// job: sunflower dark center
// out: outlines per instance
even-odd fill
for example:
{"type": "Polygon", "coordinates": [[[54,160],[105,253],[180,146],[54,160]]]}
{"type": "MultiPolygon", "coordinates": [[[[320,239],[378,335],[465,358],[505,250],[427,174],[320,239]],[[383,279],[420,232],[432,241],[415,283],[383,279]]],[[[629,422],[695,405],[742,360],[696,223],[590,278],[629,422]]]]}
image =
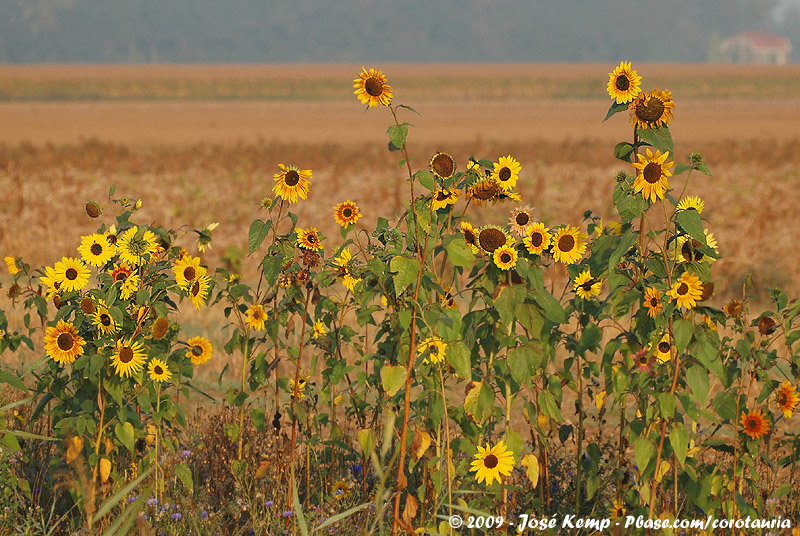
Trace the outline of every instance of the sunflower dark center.
{"type": "Polygon", "coordinates": [[[116,244],[117,240],[117,236],[114,234],[108,234],[110,235],[106,235],[106,238],[109,243],[109,244],[113,245],[116,244]]]}
{"type": "Polygon", "coordinates": [[[455,165],[453,159],[447,155],[439,153],[435,156],[431,164],[433,171],[443,178],[448,178],[455,172],[455,165]]]}
{"type": "Polygon", "coordinates": [[[446,192],[442,190],[437,193],[437,201],[444,201],[448,199],[450,197],[449,196],[446,192]]]}
{"type": "Polygon", "coordinates": [[[524,226],[528,224],[530,220],[530,216],[525,212],[520,212],[515,216],[515,220],[516,224],[520,226],[524,226]]]}
{"type": "Polygon", "coordinates": [[[124,281],[128,276],[127,272],[121,271],[114,274],[114,281],[117,282],[124,281]]]}
{"type": "Polygon", "coordinates": [[[787,404],[788,400],[788,395],[784,392],[782,392],[778,394],[777,399],[778,404],[782,406],[787,404]]]}
{"type": "Polygon", "coordinates": [[[507,167],[503,167],[498,174],[499,179],[502,181],[506,181],[510,179],[512,175],[511,170],[507,167]]]}
{"type": "Polygon", "coordinates": [[[575,245],[575,238],[571,235],[568,234],[561,237],[558,242],[558,246],[560,251],[567,252],[571,251],[575,245]]]}
{"type": "Polygon", "coordinates": [[[502,263],[510,263],[512,259],[511,255],[505,252],[500,255],[500,259],[502,263]]]}
{"type": "Polygon", "coordinates": [[[134,357],[134,353],[131,348],[126,346],[121,349],[119,353],[119,361],[126,364],[132,361],[134,357]]]}
{"type": "Polygon", "coordinates": [[[652,97],[644,101],[642,101],[637,104],[635,110],[635,114],[637,118],[643,121],[651,123],[657,121],[662,118],[665,110],[664,103],[658,98],[652,97]]]}
{"type": "Polygon", "coordinates": [[[200,290],[200,286],[199,281],[195,281],[191,288],[191,293],[193,296],[197,296],[199,294],[200,290]]]}
{"type": "Polygon", "coordinates": [[[367,93],[371,96],[376,97],[381,95],[383,91],[383,83],[379,80],[373,77],[365,80],[364,87],[367,93]]]}
{"type": "Polygon", "coordinates": [[[260,309],[256,309],[253,313],[253,319],[256,320],[260,320],[263,318],[263,314],[261,310],[260,309]]]}
{"type": "Polygon", "coordinates": [[[193,355],[197,356],[201,356],[203,354],[203,350],[201,346],[194,346],[193,345],[192,350],[193,355]]]}
{"type": "Polygon", "coordinates": [[[630,86],[630,82],[627,76],[621,73],[616,79],[615,84],[616,88],[620,91],[627,91],[630,86]]]}
{"type": "Polygon", "coordinates": [[[493,252],[506,243],[506,238],[504,233],[498,229],[489,228],[481,231],[478,237],[479,244],[486,252],[493,252]]]}
{"type": "Polygon", "coordinates": [[[748,430],[755,430],[758,428],[759,424],[756,418],[751,417],[749,418],[748,418],[746,422],[746,426],[748,430]]]}
{"type": "Polygon", "coordinates": [[[531,236],[531,242],[534,247],[540,247],[543,242],[543,235],[539,233],[533,233],[531,236]]]}
{"type": "Polygon", "coordinates": [[[342,212],[343,217],[348,219],[351,218],[353,213],[351,208],[347,207],[348,208],[344,208],[342,212]]]}
{"type": "Polygon", "coordinates": [[[155,375],[161,375],[164,373],[164,369],[159,365],[155,365],[153,370],[155,375]]]}
{"type": "Polygon", "coordinates": [[[649,162],[642,171],[644,179],[649,183],[654,184],[656,183],[661,179],[662,173],[661,165],[654,162],[649,162]]]}
{"type": "Polygon", "coordinates": [[[688,293],[689,289],[688,285],[685,283],[681,283],[677,289],[677,293],[680,295],[685,295],[688,293]]]}
{"type": "Polygon", "coordinates": [[[195,268],[191,266],[187,266],[183,271],[183,275],[186,280],[192,280],[195,278],[196,272],[195,268]]]}
{"type": "Polygon", "coordinates": [[[658,348],[659,352],[664,353],[666,353],[670,351],[670,343],[667,341],[663,341],[658,344],[658,348]]]}
{"type": "Polygon", "coordinates": [[[698,240],[693,239],[691,240],[687,240],[683,245],[681,249],[681,253],[685,260],[690,262],[693,261],[700,261],[705,255],[697,249],[702,245],[698,240]]]}
{"type": "Polygon", "coordinates": [[[68,268],[65,273],[65,277],[70,280],[74,280],[78,278],[78,274],[77,270],[73,268],[68,268]]]}
{"type": "Polygon", "coordinates": [[[60,350],[65,351],[71,350],[74,344],[74,340],[71,334],[67,333],[63,333],[58,336],[57,340],[57,344],[60,350]]]}
{"type": "Polygon", "coordinates": [[[103,247],[99,244],[95,243],[93,243],[90,248],[90,250],[93,255],[97,256],[101,255],[103,251],[103,247]]]}
{"type": "Polygon", "coordinates": [[[484,466],[489,469],[491,469],[497,466],[498,464],[498,458],[494,455],[492,454],[488,454],[484,459],[484,466]]]}
{"type": "Polygon", "coordinates": [[[300,179],[299,173],[295,170],[288,170],[285,174],[284,181],[287,186],[291,187],[296,185],[299,183],[300,179]]]}
{"type": "Polygon", "coordinates": [[[657,307],[659,304],[659,300],[657,297],[653,297],[652,299],[651,297],[650,303],[651,307],[657,307]]]}
{"type": "Polygon", "coordinates": [[[465,230],[463,234],[464,234],[465,241],[469,244],[475,244],[476,242],[476,238],[475,233],[469,230],[465,230]]]}
{"type": "Polygon", "coordinates": [[[473,189],[473,196],[480,200],[488,200],[495,196],[498,192],[499,186],[492,181],[487,181],[477,184],[473,189]]]}
{"type": "Polygon", "coordinates": [[[648,358],[646,354],[644,352],[639,358],[639,362],[641,365],[645,365],[648,364],[648,358]]]}
{"type": "Polygon", "coordinates": [[[112,320],[109,314],[102,313],[99,318],[100,324],[101,324],[106,327],[111,325],[112,320]]]}

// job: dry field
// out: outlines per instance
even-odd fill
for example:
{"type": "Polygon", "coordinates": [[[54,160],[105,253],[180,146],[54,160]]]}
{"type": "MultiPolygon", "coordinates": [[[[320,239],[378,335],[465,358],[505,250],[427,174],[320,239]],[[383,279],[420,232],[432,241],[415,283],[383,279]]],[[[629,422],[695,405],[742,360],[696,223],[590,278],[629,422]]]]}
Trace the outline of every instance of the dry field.
{"type": "MultiPolygon", "coordinates": [[[[314,169],[310,200],[295,206],[302,227],[318,226],[334,246],[339,239],[331,208],[337,201],[356,200],[365,216],[359,223],[372,228],[378,216],[390,216],[407,188],[397,153],[387,152],[385,131],[392,118],[385,108],[366,111],[352,95],[351,82],[359,66],[333,66],[151,67],[2,67],[0,76],[0,254],[20,256],[33,265],[51,264],[64,255],[74,255],[80,236],[96,228],[82,210],[88,199],[103,202],[112,182],[119,193],[144,199],[139,221],[174,226],[185,224],[197,228],[219,220],[213,247],[204,260],[214,269],[234,250],[246,250],[248,228],[262,198],[271,194],[272,176],[279,162],[314,169]]],[[[454,155],[462,168],[470,154],[493,159],[511,153],[524,165],[519,187],[525,203],[535,206],[543,222],[579,224],[586,209],[610,218],[613,174],[626,165],[612,158],[614,143],[630,137],[632,131],[623,113],[602,124],[609,102],[604,95],[609,65],[382,66],[395,88],[395,102],[413,106],[422,116],[402,109],[401,119],[413,123],[408,145],[418,167],[425,167],[432,153],[441,149],[454,155]]],[[[687,191],[705,198],[708,226],[718,239],[723,258],[715,264],[718,306],[739,291],[732,286],[751,271],[763,301],[768,285],[779,285],[794,295],[800,294],[800,270],[796,246],[800,239],[796,209],[800,198],[800,67],[637,65],[646,87],[671,88],[677,106],[672,130],[678,162],[694,151],[702,152],[715,176],[695,176],[687,191]]],[[[474,223],[504,222],[509,207],[499,205],[467,215],[474,223]]],[[[197,330],[220,327],[205,316],[197,330]]],[[[183,239],[193,252],[192,232],[183,239]]]]}

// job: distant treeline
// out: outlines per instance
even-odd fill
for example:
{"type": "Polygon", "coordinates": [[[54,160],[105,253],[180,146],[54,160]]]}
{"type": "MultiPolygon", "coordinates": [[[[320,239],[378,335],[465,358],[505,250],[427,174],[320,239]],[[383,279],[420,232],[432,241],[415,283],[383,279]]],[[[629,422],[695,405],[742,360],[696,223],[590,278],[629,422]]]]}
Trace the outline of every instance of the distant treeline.
{"type": "Polygon", "coordinates": [[[245,0],[0,0],[0,63],[132,62],[203,63],[226,62],[259,63],[310,62],[613,62],[623,58],[635,61],[662,62],[705,62],[719,59],[718,45],[722,38],[746,30],[768,30],[782,32],[800,49],[800,7],[786,8],[778,18],[774,11],[776,0],[245,0]]]}

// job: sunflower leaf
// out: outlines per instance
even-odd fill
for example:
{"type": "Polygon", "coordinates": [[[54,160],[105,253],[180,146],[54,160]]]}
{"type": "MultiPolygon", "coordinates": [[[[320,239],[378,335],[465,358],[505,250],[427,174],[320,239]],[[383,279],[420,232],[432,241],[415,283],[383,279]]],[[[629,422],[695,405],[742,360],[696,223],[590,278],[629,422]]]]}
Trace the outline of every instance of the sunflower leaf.
{"type": "Polygon", "coordinates": [[[404,108],[409,110],[421,116],[421,115],[417,110],[410,106],[402,104],[398,105],[398,108],[404,108]]]}
{"type": "Polygon", "coordinates": [[[628,104],[620,104],[613,101],[603,121],[604,122],[614,115],[624,110],[628,109],[628,104]]]}
{"type": "Polygon", "coordinates": [[[395,290],[398,295],[404,291],[408,286],[416,280],[420,268],[420,264],[418,260],[406,257],[398,256],[394,256],[390,262],[390,269],[394,275],[395,290]]]}
{"type": "Polygon", "coordinates": [[[633,145],[628,142],[620,142],[615,146],[614,153],[615,158],[619,159],[626,162],[631,162],[631,155],[633,152],[633,145]]]}
{"type": "Polygon", "coordinates": [[[126,421],[124,424],[120,423],[116,424],[115,429],[115,435],[124,446],[131,452],[135,452],[134,437],[134,429],[132,424],[126,421]]]}
{"type": "Polygon", "coordinates": [[[704,367],[694,365],[686,371],[686,379],[692,393],[701,406],[705,406],[709,391],[709,377],[704,367]]]}
{"type": "Polygon", "coordinates": [[[696,210],[683,210],[676,215],[677,222],[684,231],[688,233],[691,237],[699,242],[704,246],[707,246],[706,236],[700,215],[696,210]]]}
{"type": "Polygon", "coordinates": [[[455,266],[470,267],[474,264],[475,257],[464,240],[459,236],[453,235],[445,247],[450,261],[455,266]]]}
{"type": "Polygon", "coordinates": [[[400,150],[404,147],[408,131],[408,125],[410,124],[405,122],[398,125],[390,125],[387,130],[390,140],[390,150],[400,150]]]}
{"type": "Polygon", "coordinates": [[[435,179],[434,174],[427,170],[419,170],[415,175],[419,181],[420,184],[429,191],[433,191],[435,186],[435,179]]]}
{"type": "Polygon", "coordinates": [[[404,366],[400,365],[396,366],[387,366],[382,367],[380,373],[382,386],[389,396],[394,396],[406,382],[407,375],[407,371],[404,366]]]}
{"type": "Polygon", "coordinates": [[[532,293],[532,298],[538,305],[544,309],[546,318],[555,323],[567,323],[567,316],[565,311],[557,299],[552,296],[548,291],[543,289],[532,293]]]}
{"type": "Polygon", "coordinates": [[[638,129],[637,132],[639,139],[649,144],[663,153],[667,151],[671,154],[673,153],[673,142],[671,134],[667,126],[663,126],[659,128],[638,129]]]}
{"type": "Polygon", "coordinates": [[[688,449],[688,438],[687,433],[683,426],[677,423],[675,423],[670,431],[669,437],[672,448],[678,460],[682,466],[685,465],[685,461],[688,449]]]}
{"type": "Polygon", "coordinates": [[[471,372],[470,351],[464,343],[463,341],[454,341],[449,343],[445,355],[445,357],[449,365],[452,366],[455,371],[457,376],[462,379],[471,379],[471,372]]]}
{"type": "Polygon", "coordinates": [[[271,220],[265,223],[259,219],[255,219],[251,224],[248,235],[249,255],[253,253],[259,248],[266,237],[271,226],[271,220]]]}

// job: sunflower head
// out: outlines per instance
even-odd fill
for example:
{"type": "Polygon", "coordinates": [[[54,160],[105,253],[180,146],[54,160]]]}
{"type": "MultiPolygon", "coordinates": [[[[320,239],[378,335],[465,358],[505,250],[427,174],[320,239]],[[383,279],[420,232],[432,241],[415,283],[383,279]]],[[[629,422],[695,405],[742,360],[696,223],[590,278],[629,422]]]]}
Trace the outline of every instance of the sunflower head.
{"type": "Polygon", "coordinates": [[[487,202],[496,198],[503,189],[492,179],[488,178],[480,181],[468,188],[467,193],[467,198],[477,206],[480,206],[487,202]]]}
{"type": "Polygon", "coordinates": [[[172,374],[169,368],[165,362],[157,358],[153,358],[149,363],[147,372],[152,382],[169,382],[171,378],[172,374]]]}
{"type": "Polygon", "coordinates": [[[303,229],[297,228],[297,244],[300,248],[314,251],[318,251],[323,249],[321,242],[320,236],[316,228],[303,229]]]}
{"type": "Polygon", "coordinates": [[[573,264],[578,262],[583,256],[586,250],[586,236],[581,233],[579,228],[567,225],[558,229],[552,239],[551,251],[555,260],[566,264],[573,264]]]}
{"type": "Polygon", "coordinates": [[[677,211],[691,210],[695,210],[701,214],[704,208],[704,203],[702,199],[698,196],[686,196],[680,200],[676,208],[677,211]]]}
{"type": "Polygon", "coordinates": [[[447,188],[438,188],[432,193],[431,204],[431,210],[435,211],[446,208],[451,205],[453,205],[459,200],[460,190],[447,188]]]}
{"type": "Polygon", "coordinates": [[[354,92],[360,101],[370,107],[387,106],[391,104],[393,96],[392,88],[387,82],[387,77],[378,69],[367,69],[362,66],[362,71],[353,82],[354,92]]]}
{"type": "Polygon", "coordinates": [[[55,361],[60,364],[70,364],[74,362],[77,356],[83,355],[84,351],[85,341],[79,334],[77,328],[72,324],[60,319],[55,327],[47,327],[44,339],[46,353],[55,361]]]}
{"type": "Polygon", "coordinates": [[[460,224],[460,231],[465,241],[474,255],[480,253],[480,249],[478,243],[478,235],[476,231],[473,227],[469,222],[461,221],[460,224]]]}
{"type": "Polygon", "coordinates": [[[478,233],[478,243],[483,250],[487,253],[494,253],[497,249],[506,244],[509,240],[509,238],[503,230],[496,226],[489,225],[487,226],[481,227],[478,233]]]}
{"type": "Polygon", "coordinates": [[[776,397],[776,404],[781,411],[786,419],[791,418],[793,411],[800,401],[800,396],[798,396],[795,385],[785,380],[776,391],[775,395],[776,397]]]}
{"type": "Polygon", "coordinates": [[[421,341],[417,349],[418,356],[423,357],[423,363],[440,363],[444,362],[447,345],[439,336],[431,336],[421,341]]]}
{"type": "Polygon", "coordinates": [[[359,211],[358,206],[353,202],[348,200],[337,204],[334,208],[334,217],[337,223],[343,228],[347,228],[357,222],[357,221],[362,215],[359,211]]]}
{"type": "Polygon", "coordinates": [[[641,78],[635,70],[632,70],[630,62],[621,62],[609,75],[609,80],[607,88],[610,97],[615,100],[617,104],[623,104],[631,102],[640,92],[641,78]]]}
{"type": "Polygon", "coordinates": [[[723,308],[724,312],[731,318],[737,319],[741,316],[743,308],[743,303],[739,300],[732,300],[726,304],[723,308]]]}
{"type": "Polygon", "coordinates": [[[514,209],[511,214],[510,222],[511,231],[519,237],[522,238],[526,235],[527,228],[534,222],[532,213],[533,209],[529,206],[514,209]]]}
{"type": "Polygon", "coordinates": [[[495,265],[502,270],[506,271],[515,267],[518,259],[518,254],[515,248],[506,243],[496,249],[492,256],[495,265]]]}
{"type": "Polygon", "coordinates": [[[670,152],[661,153],[658,149],[654,152],[649,148],[646,149],[647,157],[637,153],[638,162],[632,165],[639,171],[634,182],[634,192],[641,193],[644,199],[653,202],[659,199],[663,199],[666,192],[669,188],[668,179],[672,174],[670,168],[674,165],[674,161],[667,161],[670,152]]]}
{"type": "Polygon", "coordinates": [[[591,276],[590,269],[587,267],[584,271],[575,278],[573,288],[577,296],[583,299],[589,299],[600,294],[603,282],[591,276]]]}
{"type": "Polygon", "coordinates": [[[533,222],[528,226],[523,242],[529,253],[533,255],[541,255],[541,253],[549,248],[551,242],[552,236],[549,232],[549,230],[542,222],[533,222]]]}
{"type": "Polygon", "coordinates": [[[456,169],[456,164],[454,158],[449,154],[442,152],[438,152],[431,157],[430,166],[431,171],[438,177],[444,180],[452,177],[456,169]]]}
{"type": "Polygon", "coordinates": [[[290,204],[299,202],[300,198],[304,200],[308,197],[310,181],[312,177],[312,170],[301,170],[295,166],[287,166],[283,164],[279,164],[280,172],[274,175],[274,180],[276,184],[273,187],[273,193],[290,204]]]}
{"type": "Polygon", "coordinates": [[[493,164],[494,168],[490,177],[499,185],[502,190],[507,192],[512,190],[515,186],[521,171],[521,164],[510,155],[499,158],[498,162],[493,164]]]}
{"type": "Polygon", "coordinates": [[[187,342],[188,349],[185,354],[186,357],[190,358],[193,365],[200,365],[209,361],[212,358],[213,348],[211,343],[207,338],[196,336],[189,339],[187,342]]]}
{"type": "Polygon", "coordinates": [[[657,128],[663,125],[669,125],[673,116],[674,103],[672,99],[671,91],[655,89],[651,93],[643,92],[630,103],[629,108],[631,116],[631,124],[643,129],[657,128]]]}
{"type": "Polygon", "coordinates": [[[663,311],[663,305],[660,292],[658,289],[651,287],[646,289],[644,296],[644,305],[647,309],[648,317],[654,318],[663,311]]]}
{"type": "Polygon", "coordinates": [[[475,459],[472,461],[470,471],[476,473],[476,478],[479,483],[485,482],[489,486],[496,480],[501,483],[502,477],[510,475],[514,467],[514,456],[512,452],[508,450],[503,441],[501,441],[496,445],[491,447],[487,444],[484,449],[478,444],[475,459]]]}
{"type": "Polygon", "coordinates": [[[679,279],[675,281],[667,294],[670,296],[671,300],[676,302],[678,307],[689,309],[694,308],[702,295],[702,283],[699,277],[689,272],[684,272],[679,279]]]}
{"type": "Polygon", "coordinates": [[[768,420],[761,410],[754,410],[749,413],[742,412],[740,422],[743,428],[743,432],[752,439],[760,439],[769,432],[770,425],[768,420]]]}

